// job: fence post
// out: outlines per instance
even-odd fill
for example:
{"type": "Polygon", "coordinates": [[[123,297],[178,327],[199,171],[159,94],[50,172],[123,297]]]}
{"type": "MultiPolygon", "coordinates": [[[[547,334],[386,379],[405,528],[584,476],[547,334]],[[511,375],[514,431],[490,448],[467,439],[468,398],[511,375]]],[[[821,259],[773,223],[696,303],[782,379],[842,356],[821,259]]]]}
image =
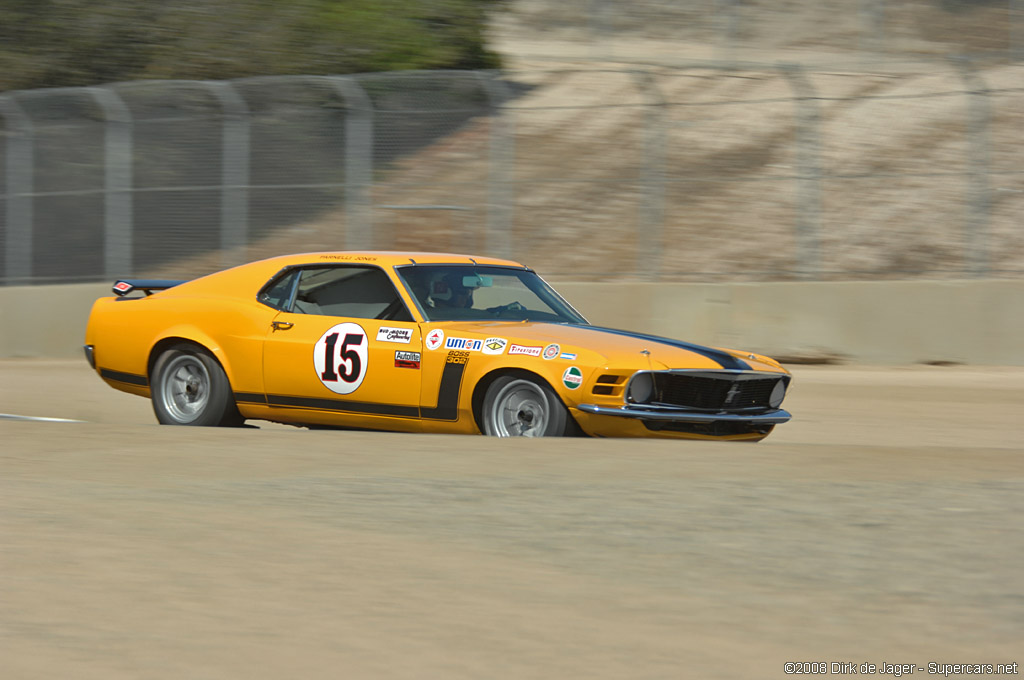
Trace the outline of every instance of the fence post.
{"type": "Polygon", "coordinates": [[[1009,0],[1008,53],[1011,60],[1018,61],[1024,60],[1024,0],[1009,0]]]}
{"type": "Polygon", "coordinates": [[[505,107],[506,102],[512,98],[507,86],[500,78],[500,74],[493,72],[476,72],[477,77],[481,80],[489,99],[492,112],[490,116],[488,189],[488,200],[484,252],[508,259],[513,257],[511,236],[515,201],[514,172],[515,148],[515,121],[511,110],[505,107]]]}
{"type": "Polygon", "coordinates": [[[885,30],[885,0],[860,0],[861,23],[859,33],[858,47],[864,58],[863,61],[870,62],[872,58],[868,55],[876,55],[885,51],[886,47],[885,30]]]}
{"type": "Polygon", "coordinates": [[[739,0],[715,0],[715,17],[717,60],[727,64],[729,68],[733,68],[736,57],[735,50],[740,29],[740,20],[738,12],[739,0]]]}
{"type": "Polygon", "coordinates": [[[374,129],[372,101],[356,79],[344,76],[325,76],[345,101],[347,107],[345,126],[345,178],[346,248],[361,250],[371,248],[373,243],[373,230],[371,212],[372,200],[373,146],[374,129]]]}
{"type": "Polygon", "coordinates": [[[33,246],[33,140],[34,132],[32,122],[12,96],[0,96],[0,114],[5,120],[7,138],[5,147],[6,203],[5,264],[4,276],[7,281],[14,282],[30,279],[32,272],[33,246]]]}
{"type": "Polygon", "coordinates": [[[664,248],[665,197],[667,144],[666,101],[651,72],[636,70],[630,72],[649,102],[645,108],[643,164],[642,176],[643,196],[638,215],[638,249],[636,255],[635,271],[639,277],[655,281],[659,280],[662,274],[662,253],[664,248]]]}
{"type": "Polygon", "coordinates": [[[104,272],[109,279],[134,274],[133,267],[132,127],[133,123],[130,111],[114,90],[109,86],[85,88],[103,111],[105,125],[104,138],[105,149],[104,164],[105,176],[104,195],[105,217],[104,248],[104,272]]]}
{"type": "Polygon", "coordinates": [[[968,101],[967,123],[968,129],[968,203],[964,239],[967,256],[966,267],[970,274],[977,277],[984,276],[989,270],[988,236],[991,211],[991,189],[989,179],[990,166],[989,147],[989,126],[991,114],[988,87],[969,59],[956,57],[953,61],[965,84],[968,101]]]}
{"type": "Polygon", "coordinates": [[[227,81],[203,81],[200,83],[209,89],[221,105],[223,114],[222,151],[222,181],[220,242],[222,265],[226,267],[240,264],[245,261],[246,249],[248,245],[248,195],[250,180],[250,132],[249,111],[243,99],[227,81]]]}
{"type": "Polygon", "coordinates": [[[799,278],[814,279],[820,277],[821,267],[819,245],[821,217],[821,189],[822,171],[820,157],[820,112],[816,92],[797,64],[781,64],[780,69],[789,82],[794,92],[793,100],[796,107],[797,175],[797,212],[796,225],[797,259],[796,273],[799,278]]]}
{"type": "Polygon", "coordinates": [[[614,59],[613,41],[611,35],[614,29],[609,30],[608,21],[608,0],[590,0],[587,5],[587,30],[589,42],[589,58],[594,61],[605,61],[614,59]]]}

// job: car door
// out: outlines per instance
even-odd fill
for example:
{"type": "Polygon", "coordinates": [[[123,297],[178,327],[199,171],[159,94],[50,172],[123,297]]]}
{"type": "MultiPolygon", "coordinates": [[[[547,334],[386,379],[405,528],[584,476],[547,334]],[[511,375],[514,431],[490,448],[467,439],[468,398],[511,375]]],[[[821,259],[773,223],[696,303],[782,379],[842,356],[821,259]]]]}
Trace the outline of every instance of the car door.
{"type": "Polygon", "coordinates": [[[354,266],[304,267],[297,275],[290,299],[274,318],[264,343],[263,364],[267,404],[276,411],[277,420],[323,425],[411,431],[419,430],[419,409],[421,338],[419,329],[385,273],[377,267],[354,266]]]}

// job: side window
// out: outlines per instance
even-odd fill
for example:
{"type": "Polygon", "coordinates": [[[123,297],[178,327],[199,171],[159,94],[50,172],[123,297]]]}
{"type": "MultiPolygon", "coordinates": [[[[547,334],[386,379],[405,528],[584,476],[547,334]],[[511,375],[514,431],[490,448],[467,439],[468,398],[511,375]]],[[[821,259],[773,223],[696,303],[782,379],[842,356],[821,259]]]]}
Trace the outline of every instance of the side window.
{"type": "Polygon", "coordinates": [[[258,301],[271,307],[280,310],[285,310],[290,300],[295,281],[299,274],[299,270],[293,269],[281,275],[269,283],[257,296],[258,301]]]}
{"type": "Polygon", "coordinates": [[[362,267],[322,267],[302,270],[292,311],[296,313],[412,322],[412,318],[387,275],[381,269],[362,267]]]}

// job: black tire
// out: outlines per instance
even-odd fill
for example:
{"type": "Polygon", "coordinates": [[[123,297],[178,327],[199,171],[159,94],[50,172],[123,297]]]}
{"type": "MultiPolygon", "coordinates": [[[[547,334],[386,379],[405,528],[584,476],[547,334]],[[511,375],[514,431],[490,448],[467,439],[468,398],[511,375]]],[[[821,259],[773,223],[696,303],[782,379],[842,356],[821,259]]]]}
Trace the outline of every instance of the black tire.
{"type": "Polygon", "coordinates": [[[522,436],[538,437],[543,436],[566,436],[571,434],[574,423],[566,408],[557,395],[547,384],[527,377],[516,375],[506,375],[498,378],[488,387],[482,406],[482,428],[485,434],[499,437],[522,436]]]}
{"type": "Polygon", "coordinates": [[[155,362],[151,384],[151,399],[156,417],[161,424],[170,425],[215,426],[240,426],[244,420],[238,411],[227,376],[217,360],[206,350],[196,345],[178,344],[164,351],[155,362]]]}

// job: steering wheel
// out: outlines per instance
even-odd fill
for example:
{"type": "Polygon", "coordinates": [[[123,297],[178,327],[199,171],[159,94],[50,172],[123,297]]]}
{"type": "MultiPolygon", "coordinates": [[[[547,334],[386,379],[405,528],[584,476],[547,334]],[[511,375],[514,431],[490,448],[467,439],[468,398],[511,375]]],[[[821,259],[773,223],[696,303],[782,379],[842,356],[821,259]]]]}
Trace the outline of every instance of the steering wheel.
{"type": "Polygon", "coordinates": [[[527,309],[518,300],[510,303],[485,309],[496,317],[500,317],[503,314],[509,312],[515,312],[524,311],[527,309]]]}

